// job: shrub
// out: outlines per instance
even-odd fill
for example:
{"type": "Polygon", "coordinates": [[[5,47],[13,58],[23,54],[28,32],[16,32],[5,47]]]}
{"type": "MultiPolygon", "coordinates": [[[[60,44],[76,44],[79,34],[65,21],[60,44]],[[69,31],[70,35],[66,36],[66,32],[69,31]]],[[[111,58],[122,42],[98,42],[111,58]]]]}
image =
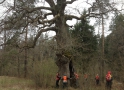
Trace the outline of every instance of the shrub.
{"type": "Polygon", "coordinates": [[[54,61],[55,60],[46,60],[42,61],[39,61],[35,62],[34,66],[33,64],[32,72],[30,73],[31,77],[34,81],[36,85],[41,87],[45,88],[55,85],[55,81],[57,69],[57,67],[54,61]]]}

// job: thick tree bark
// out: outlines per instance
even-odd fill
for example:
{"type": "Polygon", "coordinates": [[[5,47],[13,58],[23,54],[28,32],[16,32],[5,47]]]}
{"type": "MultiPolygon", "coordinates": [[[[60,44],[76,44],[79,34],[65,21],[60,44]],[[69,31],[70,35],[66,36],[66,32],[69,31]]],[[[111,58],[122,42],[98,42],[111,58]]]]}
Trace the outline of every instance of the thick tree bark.
{"type": "MultiPolygon", "coordinates": [[[[68,32],[67,29],[67,25],[66,27],[64,17],[60,17],[62,18],[58,18],[58,22],[56,24],[59,29],[56,31],[56,36],[57,46],[58,52],[56,52],[62,55],[63,55],[63,52],[68,50],[68,46],[69,48],[68,44],[69,40],[68,41],[69,37],[67,33],[68,32]]],[[[70,76],[69,71],[69,59],[66,57],[61,56],[61,60],[58,62],[60,63],[59,66],[60,64],[59,68],[60,74],[61,76],[65,74],[69,76],[68,77],[70,76]]]]}
{"type": "Polygon", "coordinates": [[[104,57],[104,19],[102,14],[102,60],[101,65],[102,77],[102,82],[104,82],[104,67],[105,69],[104,64],[105,64],[104,57]]]}
{"type": "MultiPolygon", "coordinates": [[[[57,56],[57,58],[56,63],[59,69],[58,71],[61,77],[61,79],[64,75],[68,75],[66,76],[71,79],[68,80],[68,85],[74,87],[76,87],[73,85],[77,85],[74,83],[76,83],[74,75],[74,69],[72,61],[69,57],[67,57],[64,55],[60,54],[56,54],[57,56]]],[[[62,83],[61,82],[60,87],[62,87],[62,83]]]]}
{"type": "MultiPolygon", "coordinates": [[[[25,54],[24,67],[24,76],[26,79],[27,75],[27,48],[25,48],[25,54]]],[[[28,31],[27,33],[28,27],[26,27],[26,31],[25,42],[25,47],[27,44],[27,35],[28,31]]]]}
{"type": "MultiPolygon", "coordinates": [[[[70,56],[69,53],[66,52],[70,52],[71,47],[71,43],[70,39],[69,35],[70,36],[68,32],[68,27],[67,27],[65,18],[61,16],[61,18],[58,18],[58,23],[57,21],[56,26],[59,28],[56,32],[56,38],[58,51],[56,55],[57,55],[57,59],[56,63],[59,69],[59,73],[62,78],[63,75],[67,75],[68,78],[72,78],[74,76],[74,72],[73,63],[70,57],[68,57],[68,55],[70,56]]],[[[72,82],[70,83],[69,81],[70,85],[72,82]]]]}

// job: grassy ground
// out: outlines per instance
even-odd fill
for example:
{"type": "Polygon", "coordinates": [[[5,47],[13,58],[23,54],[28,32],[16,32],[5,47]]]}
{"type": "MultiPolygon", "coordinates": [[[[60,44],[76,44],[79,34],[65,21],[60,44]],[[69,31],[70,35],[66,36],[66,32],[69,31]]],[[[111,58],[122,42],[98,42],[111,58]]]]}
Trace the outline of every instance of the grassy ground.
{"type": "MultiPolygon", "coordinates": [[[[0,77],[0,90],[58,90],[58,89],[52,88],[52,87],[45,89],[36,87],[35,83],[33,81],[26,79],[13,77],[1,76],[0,77]]],[[[89,85],[89,83],[85,84],[87,85],[81,85],[81,87],[76,89],[70,87],[64,90],[105,90],[105,88],[104,84],[103,84],[99,86],[95,86],[95,84],[93,85],[89,85]]],[[[123,83],[119,83],[114,81],[113,84],[113,86],[112,90],[124,90],[124,88],[122,84],[123,83]]],[[[60,89],[59,90],[63,90],[64,89],[60,89]]]]}
{"type": "Polygon", "coordinates": [[[35,89],[35,84],[30,80],[26,80],[22,78],[10,77],[4,76],[0,76],[0,90],[35,90],[34,87],[35,89]]]}
{"type": "Polygon", "coordinates": [[[12,77],[4,76],[0,76],[0,90],[55,90],[55,88],[51,88],[53,87],[45,89],[37,87],[33,81],[31,80],[26,79],[22,78],[12,77]]]}

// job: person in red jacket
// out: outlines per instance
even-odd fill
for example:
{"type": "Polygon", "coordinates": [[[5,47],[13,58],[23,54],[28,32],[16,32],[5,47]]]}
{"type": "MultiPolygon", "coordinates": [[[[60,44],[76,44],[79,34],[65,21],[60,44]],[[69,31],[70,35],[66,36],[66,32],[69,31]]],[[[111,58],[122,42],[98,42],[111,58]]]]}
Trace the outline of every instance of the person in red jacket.
{"type": "Polygon", "coordinates": [[[88,77],[87,73],[86,75],[85,73],[84,78],[87,82],[88,77]]]}
{"type": "Polygon", "coordinates": [[[76,80],[80,79],[79,78],[79,75],[76,73],[74,73],[76,80]]]}
{"type": "Polygon", "coordinates": [[[76,87],[79,87],[79,81],[78,83],[79,75],[76,73],[74,73],[76,81],[76,87]]]}
{"type": "Polygon", "coordinates": [[[59,86],[59,81],[61,78],[58,72],[57,71],[56,78],[56,85],[57,89],[59,86]]]}
{"type": "Polygon", "coordinates": [[[100,84],[99,83],[99,75],[97,74],[95,78],[96,82],[96,85],[100,84]]]}
{"type": "Polygon", "coordinates": [[[112,85],[112,81],[113,79],[112,78],[111,71],[108,71],[107,75],[106,73],[106,88],[110,88],[111,90],[112,85]]]}

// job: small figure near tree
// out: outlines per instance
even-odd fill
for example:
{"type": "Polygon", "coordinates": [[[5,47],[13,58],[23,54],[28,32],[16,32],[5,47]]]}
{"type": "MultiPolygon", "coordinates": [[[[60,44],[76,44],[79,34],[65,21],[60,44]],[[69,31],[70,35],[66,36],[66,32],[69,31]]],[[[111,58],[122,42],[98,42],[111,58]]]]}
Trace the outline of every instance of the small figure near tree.
{"type": "Polygon", "coordinates": [[[87,81],[88,77],[88,74],[86,72],[83,77],[84,77],[84,79],[83,84],[86,85],[86,84],[88,80],[87,81]]]}
{"type": "Polygon", "coordinates": [[[56,87],[59,88],[59,81],[61,78],[58,72],[57,71],[56,78],[56,87]]]}
{"type": "Polygon", "coordinates": [[[76,73],[74,73],[76,81],[76,87],[79,87],[79,81],[78,83],[79,75],[76,73]]]}
{"type": "Polygon", "coordinates": [[[69,77],[68,79],[67,75],[65,75],[62,77],[63,87],[63,88],[67,88],[68,86],[68,81],[69,77]]]}
{"type": "Polygon", "coordinates": [[[99,77],[98,73],[95,77],[96,83],[96,85],[99,85],[99,77]]]}
{"type": "Polygon", "coordinates": [[[88,75],[86,74],[85,73],[84,78],[87,82],[88,75]]]}

